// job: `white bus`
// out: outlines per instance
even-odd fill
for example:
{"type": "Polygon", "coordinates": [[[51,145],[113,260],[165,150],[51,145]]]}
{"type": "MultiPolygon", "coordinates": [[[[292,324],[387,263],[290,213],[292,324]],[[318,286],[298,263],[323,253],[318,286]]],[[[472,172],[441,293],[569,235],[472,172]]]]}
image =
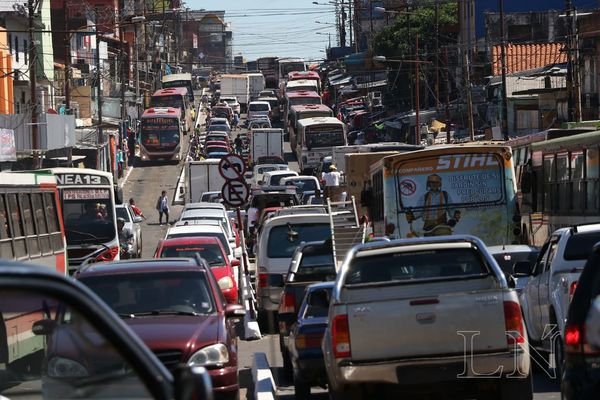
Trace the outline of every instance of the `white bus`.
{"type": "Polygon", "coordinates": [[[116,222],[115,197],[119,197],[117,201],[122,203],[122,191],[115,191],[113,184],[113,179],[110,173],[92,169],[70,168],[54,168],[50,170],[56,177],[63,217],[69,263],[69,273],[72,274],[83,262],[98,262],[118,260],[120,251],[116,222]]]}
{"type": "Polygon", "coordinates": [[[346,133],[346,127],[344,123],[336,118],[332,117],[314,117],[297,120],[297,143],[296,150],[298,162],[303,175],[308,174],[317,167],[322,157],[331,155],[333,146],[343,146],[347,144],[346,133]]]}
{"type": "Polygon", "coordinates": [[[174,74],[164,75],[162,78],[162,89],[178,87],[183,87],[187,88],[187,94],[190,102],[193,106],[195,104],[194,99],[192,76],[190,73],[178,73],[174,74]]]}

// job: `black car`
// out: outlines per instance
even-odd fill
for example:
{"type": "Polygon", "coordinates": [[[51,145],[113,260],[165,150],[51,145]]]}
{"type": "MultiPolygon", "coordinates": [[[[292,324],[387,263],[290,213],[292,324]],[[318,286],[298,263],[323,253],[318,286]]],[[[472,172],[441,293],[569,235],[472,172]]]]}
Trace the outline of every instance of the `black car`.
{"type": "Polygon", "coordinates": [[[21,263],[1,261],[0,269],[0,363],[5,366],[0,372],[0,398],[14,398],[24,396],[34,398],[94,398],[111,399],[134,398],[161,399],[213,399],[212,388],[208,374],[203,367],[177,366],[172,375],[141,340],[102,300],[83,284],[42,267],[21,263]]]}
{"type": "Polygon", "coordinates": [[[600,351],[587,343],[584,327],[592,301],[600,294],[600,244],[596,244],[593,249],[578,280],[577,286],[568,310],[567,319],[564,335],[564,359],[561,391],[564,399],[597,399],[600,392],[600,364],[598,363],[600,351]]]}

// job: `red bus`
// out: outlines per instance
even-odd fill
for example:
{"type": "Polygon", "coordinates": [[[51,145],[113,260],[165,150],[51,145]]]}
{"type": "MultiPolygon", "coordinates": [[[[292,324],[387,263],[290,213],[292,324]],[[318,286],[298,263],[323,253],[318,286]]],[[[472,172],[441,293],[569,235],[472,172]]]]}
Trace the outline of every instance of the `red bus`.
{"type": "Polygon", "coordinates": [[[181,109],[181,121],[184,132],[190,132],[194,124],[192,116],[192,111],[189,102],[188,89],[184,87],[172,87],[158,90],[151,96],[150,107],[155,108],[173,107],[181,109]]]}
{"type": "Polygon", "coordinates": [[[182,154],[181,137],[183,132],[181,122],[181,110],[178,108],[167,107],[165,108],[151,108],[144,111],[141,120],[140,147],[140,155],[142,161],[146,161],[159,159],[180,161],[182,154]]]}
{"type": "Polygon", "coordinates": [[[313,80],[317,82],[319,90],[319,92],[321,91],[320,78],[319,74],[315,71],[295,71],[288,73],[288,81],[303,80],[313,80]]]}
{"type": "Polygon", "coordinates": [[[323,104],[320,96],[317,92],[313,91],[297,91],[293,92],[290,92],[285,95],[283,108],[284,112],[283,114],[286,133],[289,127],[288,121],[291,109],[289,109],[293,106],[299,105],[318,104],[323,104]]]}

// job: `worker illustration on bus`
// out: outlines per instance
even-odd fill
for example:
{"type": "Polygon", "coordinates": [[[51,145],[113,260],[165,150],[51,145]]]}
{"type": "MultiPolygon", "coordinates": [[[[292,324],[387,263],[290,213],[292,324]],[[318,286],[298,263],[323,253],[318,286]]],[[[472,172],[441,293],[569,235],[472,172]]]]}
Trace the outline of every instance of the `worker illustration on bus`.
{"type": "Polygon", "coordinates": [[[457,209],[451,210],[450,207],[454,202],[448,192],[442,189],[442,180],[440,176],[436,174],[432,174],[427,177],[426,186],[427,190],[419,200],[416,208],[420,211],[407,210],[405,215],[408,223],[411,225],[409,237],[422,236],[438,236],[452,234],[452,229],[461,218],[461,211],[457,209]],[[424,222],[422,235],[414,231],[412,227],[412,222],[421,217],[424,222]]]}

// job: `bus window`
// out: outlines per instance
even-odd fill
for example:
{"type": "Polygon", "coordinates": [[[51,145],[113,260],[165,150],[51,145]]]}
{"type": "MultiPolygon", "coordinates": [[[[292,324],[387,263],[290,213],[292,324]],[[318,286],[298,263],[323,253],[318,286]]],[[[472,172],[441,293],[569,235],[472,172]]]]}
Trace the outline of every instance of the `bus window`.
{"type": "Polygon", "coordinates": [[[13,232],[15,256],[16,258],[25,257],[27,254],[25,246],[24,230],[22,221],[20,215],[17,198],[17,194],[13,193],[8,193],[8,205],[9,207],[13,232]]]}
{"type": "Polygon", "coordinates": [[[13,259],[13,253],[11,237],[10,230],[5,203],[5,195],[1,193],[0,198],[0,257],[7,259],[13,259]]]}
{"type": "Polygon", "coordinates": [[[31,198],[29,192],[24,194],[20,194],[21,213],[23,221],[24,221],[25,233],[27,237],[27,247],[29,255],[39,255],[40,253],[39,243],[37,238],[33,220],[33,216],[31,204],[31,198]]]}
{"type": "Polygon", "coordinates": [[[51,193],[44,193],[43,197],[46,214],[48,229],[51,234],[51,241],[52,249],[56,251],[60,250],[63,246],[63,241],[58,220],[58,215],[55,202],[55,196],[51,193]]]}
{"type": "Polygon", "coordinates": [[[46,221],[44,214],[44,209],[42,197],[42,193],[32,193],[32,198],[33,212],[35,217],[35,221],[37,228],[40,243],[41,251],[44,254],[51,252],[52,250],[50,242],[50,239],[46,221]]]}

